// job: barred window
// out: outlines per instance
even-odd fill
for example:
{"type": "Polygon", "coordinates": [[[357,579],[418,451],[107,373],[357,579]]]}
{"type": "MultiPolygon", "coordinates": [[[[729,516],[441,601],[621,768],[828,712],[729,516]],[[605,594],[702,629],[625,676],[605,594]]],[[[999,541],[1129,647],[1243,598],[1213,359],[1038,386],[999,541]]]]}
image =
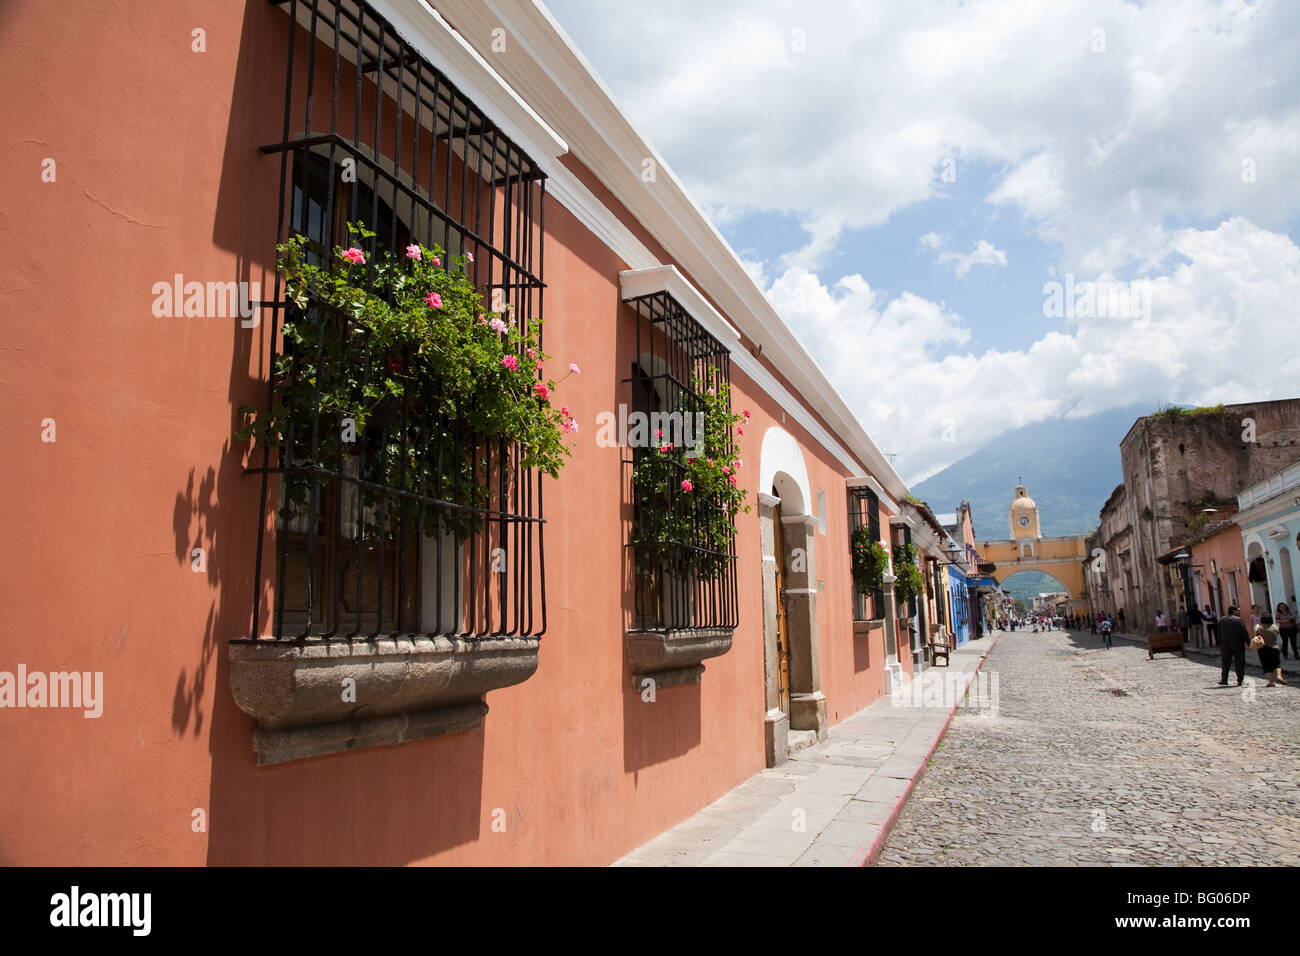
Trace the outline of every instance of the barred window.
{"type": "MultiPolygon", "coordinates": [[[[390,351],[354,313],[309,294],[290,302],[277,275],[270,378],[263,415],[276,422],[276,439],[254,454],[249,471],[260,474],[263,508],[277,511],[273,530],[260,521],[255,580],[269,577],[275,603],[268,615],[255,588],[252,637],[371,638],[384,634],[437,634],[471,639],[492,636],[540,636],[546,624],[541,474],[524,464],[517,445],[485,435],[452,399],[450,378],[414,372],[413,356],[390,351]],[[363,423],[339,417],[338,408],[374,396],[363,423]],[[264,555],[275,560],[264,573],[264,555]]],[[[283,139],[262,149],[280,160],[279,242],[301,235],[309,264],[327,265],[336,246],[359,246],[367,288],[381,296],[376,264],[387,250],[401,258],[409,242],[441,250],[439,267],[463,269],[485,310],[525,325],[541,315],[544,176],[528,156],[363,0],[288,0],[280,4],[298,27],[290,31],[286,63],[283,139]],[[357,222],[374,234],[350,233],[357,222]]]]}
{"type": "MultiPolygon", "coordinates": [[[[859,528],[867,527],[872,541],[880,541],[879,499],[875,491],[866,485],[850,488],[850,547],[855,533],[859,528]]],[[[861,621],[880,619],[884,614],[883,588],[865,590],[854,586],[854,620],[861,621]]]]}
{"type": "MultiPolygon", "coordinates": [[[[636,313],[636,359],[625,382],[631,385],[632,403],[625,461],[632,471],[633,522],[629,544],[634,582],[635,631],[671,631],[736,627],[738,617],[734,515],[699,490],[686,491],[680,486],[686,470],[678,452],[685,446],[702,454],[706,406],[721,399],[729,412],[729,352],[667,292],[655,292],[626,300],[636,313]],[[675,453],[660,451],[671,445],[675,453]]],[[[731,427],[728,422],[725,433],[730,443],[731,427]]]]}

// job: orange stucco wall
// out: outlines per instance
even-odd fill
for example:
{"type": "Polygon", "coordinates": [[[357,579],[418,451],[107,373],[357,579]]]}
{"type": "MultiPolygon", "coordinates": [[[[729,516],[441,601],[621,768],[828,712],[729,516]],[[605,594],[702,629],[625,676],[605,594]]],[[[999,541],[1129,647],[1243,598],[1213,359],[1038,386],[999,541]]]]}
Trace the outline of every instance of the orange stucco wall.
{"type": "MultiPolygon", "coordinates": [[[[250,332],[231,319],[154,318],[152,286],[179,273],[196,280],[251,279],[270,289],[280,161],[255,149],[281,135],[286,17],[266,2],[90,3],[76,13],[35,1],[8,3],[0,13],[0,66],[8,91],[0,110],[12,147],[1,173],[0,217],[9,240],[0,396],[7,457],[0,474],[0,574],[8,592],[0,669],[103,671],[105,704],[100,719],[62,710],[0,710],[0,760],[19,771],[0,775],[0,863],[169,864],[606,863],[715,799],[763,767],[764,653],[758,508],[738,521],[740,623],[731,652],[709,662],[701,684],[661,690],[651,705],[632,692],[621,639],[632,601],[624,583],[626,500],[620,450],[595,445],[595,415],[630,400],[619,380],[631,357],[631,319],[619,300],[619,260],[556,202],[546,209],[547,348],[559,362],[583,367],[562,388],[581,425],[570,463],[546,492],[549,625],[534,678],[488,695],[489,713],[482,728],[429,741],[255,768],[251,721],[233,704],[225,644],[249,629],[258,480],[242,473],[242,449],[230,446],[237,406],[264,401],[268,322],[250,332]],[[193,547],[207,549],[208,572],[191,571],[193,547]],[[191,52],[193,29],[206,30],[206,53],[191,52]],[[55,419],[56,442],[42,442],[42,420],[55,419]],[[57,163],[55,182],[40,181],[46,157],[57,163]],[[505,832],[491,828],[496,809],[504,810],[505,832]]],[[[854,637],[851,617],[845,468],[742,374],[734,373],[734,406],[754,413],[741,444],[751,493],[764,430],[782,426],[801,444],[811,487],[828,494],[827,531],[816,536],[821,683],[832,722],[841,720],[883,694],[883,633],[854,637]]]]}

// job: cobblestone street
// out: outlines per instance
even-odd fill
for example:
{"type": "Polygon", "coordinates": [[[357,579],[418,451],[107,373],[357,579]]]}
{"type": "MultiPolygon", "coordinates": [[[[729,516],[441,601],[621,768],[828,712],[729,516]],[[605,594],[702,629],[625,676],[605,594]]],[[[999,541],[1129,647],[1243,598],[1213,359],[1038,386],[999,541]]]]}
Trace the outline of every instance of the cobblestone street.
{"type": "Polygon", "coordinates": [[[1112,650],[1101,649],[1100,638],[1082,632],[1003,633],[983,667],[999,679],[996,716],[960,708],[878,858],[879,865],[1237,865],[1300,864],[1300,686],[1265,688],[1255,652],[1247,652],[1247,685],[1218,687],[1218,662],[1160,654],[1148,661],[1145,647],[1119,639],[1112,650]]]}

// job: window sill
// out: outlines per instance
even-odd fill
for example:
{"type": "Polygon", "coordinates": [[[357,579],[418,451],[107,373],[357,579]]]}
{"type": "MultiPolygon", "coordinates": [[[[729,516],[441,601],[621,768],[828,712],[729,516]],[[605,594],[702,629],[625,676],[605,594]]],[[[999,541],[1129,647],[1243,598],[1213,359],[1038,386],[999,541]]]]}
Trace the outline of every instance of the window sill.
{"type": "Polygon", "coordinates": [[[376,746],[390,745],[477,728],[487,713],[486,692],[526,681],[538,668],[538,638],[484,639],[476,642],[415,636],[362,641],[265,641],[229,644],[231,686],[236,704],[258,722],[252,738],[259,766],[376,746]]]}
{"type": "Polygon", "coordinates": [[[885,623],[884,618],[878,618],[867,620],[855,620],[853,623],[853,633],[856,635],[864,634],[875,629],[883,628],[885,623]]]}
{"type": "Polygon", "coordinates": [[[634,691],[642,692],[644,680],[649,679],[658,687],[700,682],[704,671],[703,661],[727,653],[732,646],[733,628],[705,628],[688,630],[646,631],[628,631],[624,637],[632,672],[634,691]]]}

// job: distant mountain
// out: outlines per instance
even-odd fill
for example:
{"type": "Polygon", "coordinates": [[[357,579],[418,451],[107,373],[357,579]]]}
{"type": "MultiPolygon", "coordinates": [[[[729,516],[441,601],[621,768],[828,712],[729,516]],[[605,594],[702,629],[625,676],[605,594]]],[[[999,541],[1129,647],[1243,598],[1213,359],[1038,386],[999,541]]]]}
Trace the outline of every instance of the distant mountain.
{"type": "MultiPolygon", "coordinates": [[[[927,502],[935,513],[952,513],[963,499],[970,502],[977,541],[1009,538],[1008,511],[1019,479],[1038,506],[1044,536],[1086,533],[1098,526],[1100,509],[1122,478],[1119,443],[1137,418],[1156,410],[1146,405],[1134,405],[1079,419],[1054,419],[1006,431],[977,450],[910,489],[913,496],[927,502]]],[[[1034,593],[1060,589],[1047,575],[1023,571],[1010,582],[1007,589],[1023,600],[1034,593]]]]}

